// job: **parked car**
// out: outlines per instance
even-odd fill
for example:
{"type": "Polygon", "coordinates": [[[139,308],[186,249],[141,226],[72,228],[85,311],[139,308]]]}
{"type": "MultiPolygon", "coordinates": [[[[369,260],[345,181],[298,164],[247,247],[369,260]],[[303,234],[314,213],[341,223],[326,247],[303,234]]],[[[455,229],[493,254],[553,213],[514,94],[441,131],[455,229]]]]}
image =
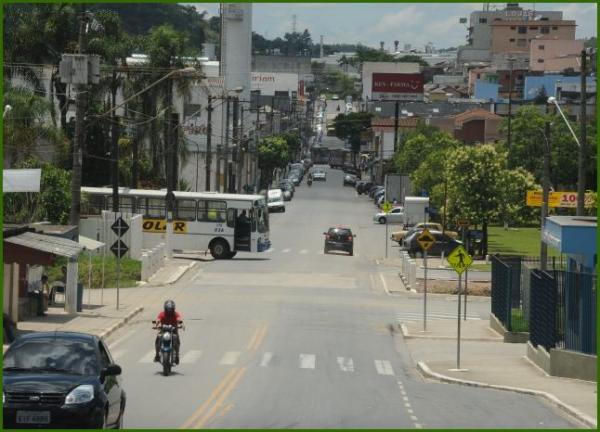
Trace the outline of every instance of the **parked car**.
{"type": "Polygon", "coordinates": [[[109,427],[121,428],[126,404],[126,395],[123,389],[120,375],[122,370],[114,361],[105,343],[98,336],[82,333],[53,331],[30,333],[17,338],[10,346],[4,355],[3,366],[3,428],[94,428],[101,429],[109,427]]]}
{"type": "Polygon", "coordinates": [[[394,232],[391,235],[391,240],[398,242],[402,246],[403,239],[407,236],[411,234],[416,231],[421,231],[426,228],[429,230],[443,231],[451,237],[456,239],[458,237],[458,233],[454,231],[444,231],[442,225],[438,223],[432,222],[422,222],[417,224],[410,229],[405,229],[394,232]]]}
{"type": "Polygon", "coordinates": [[[315,170],[312,174],[313,181],[326,181],[326,172],[323,170],[315,170]]]}
{"type": "MultiPolygon", "coordinates": [[[[439,256],[443,251],[446,256],[458,246],[463,243],[455,239],[450,236],[439,231],[433,230],[429,232],[435,237],[435,242],[428,251],[428,255],[435,256],[439,256]]],[[[417,238],[421,231],[419,229],[403,239],[403,247],[409,254],[412,258],[417,255],[415,254],[423,252],[417,241],[417,238]]]]}
{"type": "Polygon", "coordinates": [[[356,175],[350,174],[346,174],[344,177],[343,184],[344,186],[349,185],[353,186],[356,185],[357,179],[356,175]]]}
{"type": "Polygon", "coordinates": [[[378,189],[373,195],[373,202],[377,205],[380,198],[384,197],[385,193],[385,189],[381,188],[382,189],[378,189]]]}
{"type": "Polygon", "coordinates": [[[343,169],[342,167],[344,173],[353,174],[358,176],[359,172],[359,170],[355,167],[353,165],[349,164],[350,165],[344,165],[343,169]]]}
{"type": "Polygon", "coordinates": [[[376,185],[377,186],[373,186],[368,192],[368,194],[369,198],[373,199],[376,192],[377,192],[381,191],[385,189],[384,186],[376,185]]]}
{"type": "Polygon", "coordinates": [[[267,201],[268,211],[271,212],[277,211],[281,212],[285,212],[285,207],[283,193],[282,189],[269,189],[267,195],[267,201]]]}
{"type": "Polygon", "coordinates": [[[295,191],[295,188],[292,181],[287,180],[283,180],[278,183],[278,187],[284,192],[284,200],[288,200],[288,201],[292,199],[295,191]],[[289,195],[289,199],[285,197],[289,195]]]}
{"type": "Polygon", "coordinates": [[[300,176],[296,173],[291,173],[288,177],[289,180],[292,181],[294,186],[298,186],[300,183],[300,176]]]}
{"type": "Polygon", "coordinates": [[[331,250],[337,250],[346,251],[349,255],[353,256],[353,247],[355,235],[352,232],[350,228],[343,226],[338,226],[336,227],[331,227],[327,232],[323,233],[325,235],[324,252],[326,255],[331,250]]]}
{"type": "Polygon", "coordinates": [[[402,207],[395,207],[388,213],[382,212],[376,213],[373,217],[373,221],[378,222],[381,224],[390,223],[403,223],[404,215],[402,207]]]}
{"type": "Polygon", "coordinates": [[[373,183],[369,181],[359,181],[361,182],[357,182],[356,188],[358,195],[366,193],[373,185],[373,183]]]}

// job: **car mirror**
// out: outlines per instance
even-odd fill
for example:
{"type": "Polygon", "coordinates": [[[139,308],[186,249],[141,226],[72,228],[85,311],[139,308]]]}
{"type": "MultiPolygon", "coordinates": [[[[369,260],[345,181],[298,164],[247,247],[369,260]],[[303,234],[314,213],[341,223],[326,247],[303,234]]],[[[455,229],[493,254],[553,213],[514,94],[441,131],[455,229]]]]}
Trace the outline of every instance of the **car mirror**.
{"type": "Polygon", "coordinates": [[[102,377],[119,375],[123,372],[120,366],[116,364],[111,364],[102,370],[101,375],[102,377]]]}

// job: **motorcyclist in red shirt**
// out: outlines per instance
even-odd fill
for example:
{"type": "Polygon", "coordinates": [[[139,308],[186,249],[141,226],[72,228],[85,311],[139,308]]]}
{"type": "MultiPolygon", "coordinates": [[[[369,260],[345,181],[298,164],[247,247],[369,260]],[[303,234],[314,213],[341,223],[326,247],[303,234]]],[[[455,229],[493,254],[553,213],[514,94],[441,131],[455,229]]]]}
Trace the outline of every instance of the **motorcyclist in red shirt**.
{"type": "Polygon", "coordinates": [[[175,310],[175,302],[172,300],[167,300],[164,304],[164,310],[159,313],[156,319],[156,323],[154,328],[160,329],[155,341],[155,356],[154,361],[159,363],[160,359],[159,353],[160,349],[160,340],[162,336],[161,328],[161,324],[165,324],[174,326],[173,338],[174,360],[174,364],[179,364],[179,359],[180,339],[178,333],[178,328],[182,319],[182,315],[175,310]]]}

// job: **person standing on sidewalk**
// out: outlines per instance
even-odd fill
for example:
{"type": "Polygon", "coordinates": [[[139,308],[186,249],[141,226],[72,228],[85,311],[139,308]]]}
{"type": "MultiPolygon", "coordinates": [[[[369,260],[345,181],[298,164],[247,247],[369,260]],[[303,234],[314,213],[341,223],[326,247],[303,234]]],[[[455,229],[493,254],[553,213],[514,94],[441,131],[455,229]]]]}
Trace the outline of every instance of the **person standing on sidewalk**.
{"type": "Polygon", "coordinates": [[[47,311],[48,307],[50,291],[51,291],[50,284],[49,286],[48,276],[44,274],[41,279],[41,292],[43,304],[43,312],[47,311]]]}

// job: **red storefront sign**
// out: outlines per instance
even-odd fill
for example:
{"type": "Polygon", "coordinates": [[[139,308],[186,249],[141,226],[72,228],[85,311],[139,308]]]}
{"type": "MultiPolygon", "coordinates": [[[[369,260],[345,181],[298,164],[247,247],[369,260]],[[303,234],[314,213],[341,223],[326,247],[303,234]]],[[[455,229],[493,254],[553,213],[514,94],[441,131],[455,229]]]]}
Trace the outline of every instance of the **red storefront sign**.
{"type": "Polygon", "coordinates": [[[372,91],[382,93],[423,93],[423,88],[424,84],[423,75],[419,73],[408,74],[392,73],[373,73],[372,78],[372,91]]]}

